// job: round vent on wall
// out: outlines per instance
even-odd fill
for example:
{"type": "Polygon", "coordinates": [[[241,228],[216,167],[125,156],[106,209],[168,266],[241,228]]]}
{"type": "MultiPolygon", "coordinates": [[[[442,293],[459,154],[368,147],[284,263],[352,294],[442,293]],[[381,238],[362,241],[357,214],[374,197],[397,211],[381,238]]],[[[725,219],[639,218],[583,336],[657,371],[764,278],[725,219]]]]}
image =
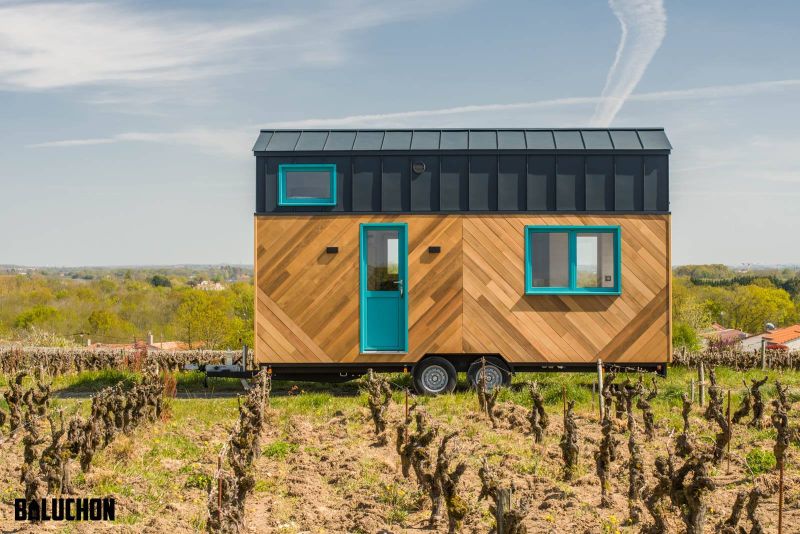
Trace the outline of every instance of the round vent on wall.
{"type": "Polygon", "coordinates": [[[414,173],[419,174],[423,173],[426,169],[426,166],[424,162],[420,161],[416,161],[412,163],[412,169],[414,173]]]}

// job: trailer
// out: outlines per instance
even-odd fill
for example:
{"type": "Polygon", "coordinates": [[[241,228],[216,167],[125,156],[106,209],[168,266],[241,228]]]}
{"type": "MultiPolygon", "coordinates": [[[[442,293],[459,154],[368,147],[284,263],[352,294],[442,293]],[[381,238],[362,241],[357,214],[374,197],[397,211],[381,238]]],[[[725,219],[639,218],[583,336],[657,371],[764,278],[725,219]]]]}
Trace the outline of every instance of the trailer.
{"type": "Polygon", "coordinates": [[[256,208],[254,218],[255,364],[269,368],[277,379],[347,380],[373,370],[411,372],[416,390],[426,395],[454,390],[457,372],[465,372],[474,384],[483,372],[490,387],[509,381],[512,372],[536,370],[593,370],[602,365],[664,371],[671,357],[671,280],[668,158],[672,148],[662,128],[602,129],[261,130],[253,149],[256,160],[256,208]]]}

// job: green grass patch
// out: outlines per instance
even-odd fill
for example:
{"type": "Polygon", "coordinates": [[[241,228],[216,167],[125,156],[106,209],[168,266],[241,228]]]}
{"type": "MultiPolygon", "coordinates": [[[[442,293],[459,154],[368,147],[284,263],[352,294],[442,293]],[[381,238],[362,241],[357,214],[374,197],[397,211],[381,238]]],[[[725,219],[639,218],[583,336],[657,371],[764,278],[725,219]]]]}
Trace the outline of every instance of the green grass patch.
{"type": "Polygon", "coordinates": [[[772,471],[776,467],[777,463],[774,453],[771,451],[759,448],[756,448],[747,453],[746,460],[747,464],[754,475],[755,476],[772,471]]]}
{"type": "Polygon", "coordinates": [[[282,440],[277,440],[268,444],[262,449],[262,453],[265,457],[279,460],[283,460],[291,454],[295,453],[298,449],[298,445],[282,440]]]}

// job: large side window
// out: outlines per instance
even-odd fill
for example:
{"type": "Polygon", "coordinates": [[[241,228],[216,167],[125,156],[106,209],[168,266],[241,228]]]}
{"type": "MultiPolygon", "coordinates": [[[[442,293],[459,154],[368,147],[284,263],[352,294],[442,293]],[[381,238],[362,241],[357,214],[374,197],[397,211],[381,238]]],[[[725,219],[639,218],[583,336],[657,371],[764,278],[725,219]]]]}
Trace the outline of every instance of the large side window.
{"type": "Polygon", "coordinates": [[[336,205],[336,166],[332,164],[280,164],[278,170],[278,192],[279,206],[331,206],[336,205]]]}
{"type": "Polygon", "coordinates": [[[616,226],[525,226],[525,293],[530,294],[621,294],[621,253],[620,228],[616,226]]]}

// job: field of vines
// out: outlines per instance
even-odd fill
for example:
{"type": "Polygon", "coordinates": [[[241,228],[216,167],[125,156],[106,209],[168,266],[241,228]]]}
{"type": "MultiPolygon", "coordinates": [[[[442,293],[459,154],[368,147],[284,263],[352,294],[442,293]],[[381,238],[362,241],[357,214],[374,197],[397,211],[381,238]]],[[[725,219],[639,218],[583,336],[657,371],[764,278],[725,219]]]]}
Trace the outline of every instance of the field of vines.
{"type": "Polygon", "coordinates": [[[408,375],[369,375],[351,383],[331,385],[272,381],[266,372],[255,376],[246,392],[238,381],[213,379],[205,389],[198,371],[181,371],[185,364],[224,358],[223,353],[100,353],[38,349],[0,349],[0,530],[20,532],[142,532],[411,533],[432,532],[567,533],[624,532],[755,533],[800,532],[800,470],[797,453],[800,388],[799,354],[677,354],[666,379],[646,374],[605,372],[602,390],[594,373],[528,373],[515,375],[510,387],[492,391],[470,388],[463,378],[455,393],[432,398],[413,396],[408,375]],[[116,498],[116,520],[78,523],[14,521],[14,498],[42,499],[60,496],[116,498]]]}

